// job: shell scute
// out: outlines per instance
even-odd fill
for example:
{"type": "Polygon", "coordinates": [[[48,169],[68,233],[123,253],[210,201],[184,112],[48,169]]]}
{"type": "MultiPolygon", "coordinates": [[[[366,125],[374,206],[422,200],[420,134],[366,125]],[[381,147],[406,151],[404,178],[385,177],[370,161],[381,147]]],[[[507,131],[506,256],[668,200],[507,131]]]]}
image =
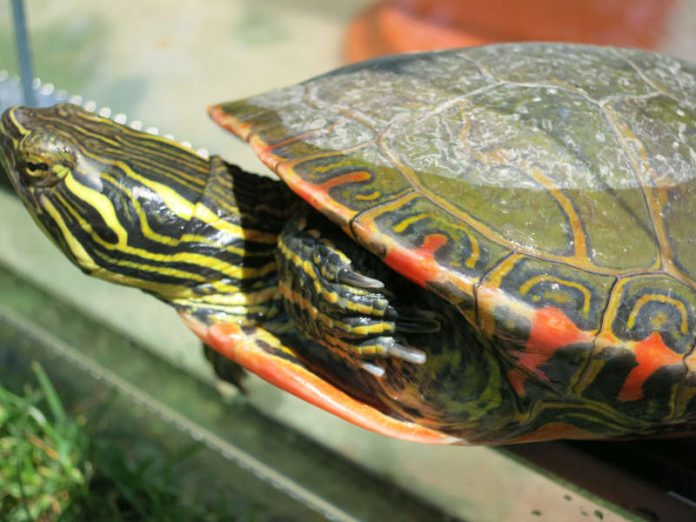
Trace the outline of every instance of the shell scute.
{"type": "Polygon", "coordinates": [[[324,110],[359,118],[378,129],[388,125],[393,119],[416,113],[425,113],[451,103],[452,99],[490,86],[491,80],[474,62],[462,60],[460,53],[424,53],[393,57],[342,68],[304,83],[308,93],[308,101],[314,106],[324,110]]]}
{"type": "Polygon", "coordinates": [[[509,84],[547,86],[574,92],[597,101],[618,95],[629,96],[641,96],[655,91],[654,87],[638,74],[634,66],[627,58],[631,53],[624,50],[613,51],[605,48],[585,46],[580,53],[577,45],[526,45],[490,46],[472,50],[472,57],[478,61],[493,78],[509,84]]]}
{"type": "Polygon", "coordinates": [[[380,161],[379,151],[371,144],[360,150],[360,157],[356,158],[347,152],[327,153],[280,166],[281,169],[315,187],[314,191],[327,192],[336,204],[349,208],[356,213],[385,203],[411,188],[407,181],[391,166],[380,161]]]}
{"type": "Polygon", "coordinates": [[[654,53],[647,53],[634,50],[622,50],[625,56],[635,67],[637,73],[657,90],[664,93],[685,105],[692,107],[696,106],[696,66],[668,56],[654,53]]]}
{"type": "Polygon", "coordinates": [[[531,303],[535,308],[551,308],[560,310],[577,327],[588,332],[597,332],[600,328],[609,293],[615,281],[613,277],[580,270],[564,264],[524,257],[506,272],[497,284],[502,291],[519,301],[531,303]]]}
{"type": "Polygon", "coordinates": [[[607,316],[613,335],[620,339],[637,342],[647,338],[654,333],[660,335],[662,343],[680,357],[689,352],[696,343],[696,296],[693,289],[665,275],[648,275],[626,279],[620,284],[618,306],[609,310],[607,316]]]}
{"type": "MultiPolygon", "coordinates": [[[[487,274],[476,289],[478,308],[478,327],[490,338],[513,367],[523,370],[529,376],[565,394],[573,393],[573,384],[581,375],[594,354],[594,339],[601,326],[610,291],[616,278],[580,270],[566,265],[514,254],[487,274]]],[[[519,388],[526,389],[527,378],[517,373],[514,384],[519,388]]]]}
{"type": "Polygon", "coordinates": [[[380,246],[370,246],[370,241],[383,242],[380,236],[372,240],[374,235],[389,231],[389,238],[383,246],[383,255],[385,262],[401,273],[409,273],[413,281],[422,286],[430,286],[453,303],[459,304],[464,300],[462,294],[473,294],[472,286],[480,279],[481,275],[508,253],[506,249],[493,242],[463,222],[452,219],[430,200],[412,191],[389,203],[364,212],[357,216],[352,224],[353,233],[370,248],[376,251],[380,246]],[[438,247],[431,249],[432,264],[424,263],[421,255],[429,245],[438,247]],[[451,271],[443,272],[442,267],[450,267],[451,271]]]}

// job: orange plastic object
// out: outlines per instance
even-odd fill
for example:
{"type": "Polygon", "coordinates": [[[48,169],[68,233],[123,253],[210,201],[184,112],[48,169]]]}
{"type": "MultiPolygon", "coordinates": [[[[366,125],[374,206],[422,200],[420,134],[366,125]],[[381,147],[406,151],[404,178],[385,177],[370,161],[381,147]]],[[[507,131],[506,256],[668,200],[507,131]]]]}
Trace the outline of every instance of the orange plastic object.
{"type": "Polygon", "coordinates": [[[349,63],[387,54],[459,47],[506,41],[567,41],[646,48],[655,48],[663,35],[666,16],[675,0],[424,0],[387,0],[368,10],[351,23],[347,34],[346,57],[349,63]]]}

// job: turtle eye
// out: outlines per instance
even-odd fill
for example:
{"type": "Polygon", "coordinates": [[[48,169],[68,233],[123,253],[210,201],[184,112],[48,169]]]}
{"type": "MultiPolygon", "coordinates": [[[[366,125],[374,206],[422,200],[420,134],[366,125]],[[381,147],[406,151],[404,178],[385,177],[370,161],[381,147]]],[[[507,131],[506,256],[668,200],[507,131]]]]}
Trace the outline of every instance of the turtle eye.
{"type": "Polygon", "coordinates": [[[36,177],[40,177],[44,175],[48,171],[49,167],[46,162],[27,162],[25,166],[26,171],[29,176],[36,177]]]}
{"type": "Polygon", "coordinates": [[[42,188],[52,186],[58,183],[64,176],[61,171],[60,165],[49,160],[42,160],[38,159],[26,161],[23,168],[24,178],[27,184],[33,186],[42,188]]]}
{"type": "Polygon", "coordinates": [[[20,156],[22,160],[20,165],[24,181],[27,185],[41,188],[53,186],[65,177],[66,171],[74,162],[70,150],[53,136],[46,133],[36,132],[23,139],[19,147],[20,156]]]}

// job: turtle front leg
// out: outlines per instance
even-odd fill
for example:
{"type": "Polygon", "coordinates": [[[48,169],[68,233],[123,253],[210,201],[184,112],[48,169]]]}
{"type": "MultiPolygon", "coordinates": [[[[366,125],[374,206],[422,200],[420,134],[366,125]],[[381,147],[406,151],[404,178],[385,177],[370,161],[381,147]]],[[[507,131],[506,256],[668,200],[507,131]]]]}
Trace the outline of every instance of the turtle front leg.
{"type": "Polygon", "coordinates": [[[391,415],[360,401],[322,377],[293,349],[272,333],[260,327],[226,322],[214,322],[208,317],[198,317],[194,314],[181,311],[181,318],[203,342],[224,357],[236,362],[266,381],[353,424],[383,435],[410,441],[431,444],[461,444],[463,440],[391,415]]]}
{"type": "Polygon", "coordinates": [[[438,331],[441,326],[433,313],[413,306],[395,296],[404,294],[403,289],[396,286],[410,284],[391,273],[381,261],[356,244],[334,225],[322,216],[312,214],[293,219],[281,233],[277,253],[280,292],[284,300],[286,310],[299,330],[307,337],[326,347],[335,355],[379,377],[385,372],[378,363],[379,359],[394,357],[413,364],[423,364],[427,358],[424,351],[404,343],[403,336],[409,333],[424,333],[438,331]]]}

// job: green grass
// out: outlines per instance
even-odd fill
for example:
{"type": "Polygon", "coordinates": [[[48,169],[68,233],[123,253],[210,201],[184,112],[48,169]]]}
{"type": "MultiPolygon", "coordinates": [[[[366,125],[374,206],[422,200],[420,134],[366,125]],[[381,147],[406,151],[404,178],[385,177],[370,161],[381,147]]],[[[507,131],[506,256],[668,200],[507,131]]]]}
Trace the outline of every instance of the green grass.
{"type": "MultiPolygon", "coordinates": [[[[62,520],[93,520],[118,521],[141,520],[190,520],[211,521],[236,519],[223,505],[222,494],[216,506],[196,506],[182,501],[176,487],[176,476],[185,469],[186,459],[199,448],[194,445],[177,454],[164,457],[154,441],[139,439],[127,430],[106,431],[100,426],[98,437],[93,435],[95,421],[67,414],[52,384],[41,367],[33,365],[38,386],[19,395],[0,387],[0,518],[7,522],[62,520]],[[124,442],[130,447],[130,451],[123,453],[124,442]]],[[[245,520],[254,519],[251,511],[245,520]]]]}

